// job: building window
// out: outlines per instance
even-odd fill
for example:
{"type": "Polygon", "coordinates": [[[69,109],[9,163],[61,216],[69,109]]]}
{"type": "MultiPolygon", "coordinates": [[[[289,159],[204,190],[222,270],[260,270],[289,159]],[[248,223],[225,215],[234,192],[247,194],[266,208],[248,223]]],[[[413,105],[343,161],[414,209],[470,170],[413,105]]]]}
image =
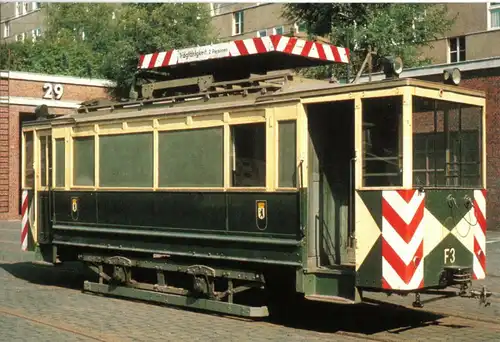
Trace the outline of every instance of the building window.
{"type": "Polygon", "coordinates": [[[22,2],[23,6],[23,14],[25,14],[29,12],[30,11],[29,7],[30,9],[30,2],[22,2]]]}
{"type": "Polygon", "coordinates": [[[37,10],[41,8],[41,2],[32,2],[32,9],[33,11],[37,10]]]}
{"type": "Polygon", "coordinates": [[[33,41],[36,41],[41,35],[41,29],[39,28],[32,30],[32,37],[33,41]]]}
{"type": "Polygon", "coordinates": [[[221,8],[223,8],[225,4],[223,3],[210,3],[210,10],[211,16],[219,15],[221,12],[221,8]]]}
{"type": "Polygon", "coordinates": [[[17,17],[23,14],[23,3],[21,2],[16,2],[15,12],[15,16],[17,17]]]}
{"type": "Polygon", "coordinates": [[[301,32],[305,32],[307,31],[305,22],[299,22],[294,24],[295,32],[297,33],[301,32]]]}
{"type": "Polygon", "coordinates": [[[488,4],[488,29],[500,29],[500,2],[492,2],[488,4]]]}
{"type": "Polygon", "coordinates": [[[243,23],[244,21],[244,15],[243,11],[238,11],[240,12],[235,12],[233,15],[233,23],[234,21],[233,30],[233,35],[238,35],[243,33],[244,31],[243,23]]]}
{"type": "Polygon", "coordinates": [[[450,50],[449,59],[450,63],[452,63],[461,62],[466,60],[466,49],[465,36],[460,36],[462,37],[454,37],[449,39],[449,52],[450,50]]]}
{"type": "Polygon", "coordinates": [[[284,27],[282,26],[278,26],[280,27],[275,27],[273,30],[273,34],[276,35],[283,35],[284,33],[284,27]]]}
{"type": "Polygon", "coordinates": [[[257,37],[263,37],[267,36],[267,30],[265,29],[263,30],[259,30],[257,33],[257,37]]]}
{"type": "Polygon", "coordinates": [[[4,37],[9,37],[11,34],[11,25],[10,21],[4,23],[3,34],[4,37]]]}
{"type": "Polygon", "coordinates": [[[24,33],[20,33],[22,34],[17,34],[15,38],[16,40],[16,41],[20,42],[24,41],[25,35],[24,33]]]}

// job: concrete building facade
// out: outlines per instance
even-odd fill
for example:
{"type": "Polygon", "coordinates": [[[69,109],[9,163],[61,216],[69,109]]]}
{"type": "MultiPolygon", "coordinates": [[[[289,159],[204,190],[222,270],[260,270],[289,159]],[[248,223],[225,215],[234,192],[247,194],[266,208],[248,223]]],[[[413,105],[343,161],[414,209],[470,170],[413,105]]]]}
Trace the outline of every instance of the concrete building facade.
{"type": "Polygon", "coordinates": [[[305,32],[305,26],[298,23],[288,20],[283,16],[283,4],[279,3],[210,3],[210,8],[212,19],[213,28],[218,37],[222,41],[227,41],[237,39],[241,39],[266,36],[276,34],[288,35],[294,33],[305,32]]]}
{"type": "Polygon", "coordinates": [[[20,177],[21,153],[20,138],[21,122],[34,119],[35,107],[44,104],[49,107],[49,112],[53,114],[66,114],[79,107],[80,103],[87,100],[99,98],[110,98],[108,89],[114,86],[110,81],[94,79],[93,80],[70,77],[36,74],[30,73],[1,71],[0,76],[0,220],[20,219],[20,196],[21,192],[20,177]]]}
{"type": "Polygon", "coordinates": [[[455,22],[453,26],[446,36],[433,42],[430,47],[422,49],[422,54],[427,57],[431,58],[434,64],[451,63],[482,59],[492,57],[500,56],[500,44],[496,44],[500,39],[500,3],[491,3],[454,3],[448,4],[449,14],[450,17],[455,17],[455,22]]]}
{"type": "Polygon", "coordinates": [[[7,2],[0,5],[0,39],[6,42],[21,41],[28,39],[35,40],[42,35],[45,17],[46,17],[46,6],[40,2],[22,1],[15,2],[7,2]]]}
{"type": "MultiPolygon", "coordinates": [[[[449,32],[443,37],[432,42],[430,47],[426,47],[421,50],[423,56],[431,58],[434,64],[452,63],[500,56],[500,44],[494,44],[500,40],[500,3],[489,2],[491,3],[447,3],[450,18],[455,18],[455,23],[449,32]]],[[[300,23],[292,22],[283,17],[284,4],[279,3],[210,3],[213,26],[220,39],[224,41],[228,40],[248,38],[274,34],[287,34],[305,31],[305,27],[300,23]]]]}

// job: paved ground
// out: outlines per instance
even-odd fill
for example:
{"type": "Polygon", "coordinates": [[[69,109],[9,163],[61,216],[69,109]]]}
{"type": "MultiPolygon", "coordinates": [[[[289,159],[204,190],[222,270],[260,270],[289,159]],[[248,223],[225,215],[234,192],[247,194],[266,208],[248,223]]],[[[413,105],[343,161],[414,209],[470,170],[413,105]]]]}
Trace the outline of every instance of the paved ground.
{"type": "Polygon", "coordinates": [[[89,295],[81,293],[83,277],[78,267],[66,266],[62,269],[35,265],[29,262],[32,254],[19,252],[19,222],[0,222],[0,341],[157,341],[214,341],[218,340],[237,341],[351,341],[381,340],[386,341],[500,341],[500,257],[500,233],[493,232],[488,235],[488,273],[489,279],[485,282],[494,293],[491,307],[479,308],[475,300],[456,298],[426,304],[425,309],[411,310],[400,306],[410,306],[414,298],[406,297],[371,295],[373,299],[386,301],[390,304],[355,307],[342,307],[310,302],[304,303],[300,310],[283,321],[248,321],[124,300],[89,295]]]}

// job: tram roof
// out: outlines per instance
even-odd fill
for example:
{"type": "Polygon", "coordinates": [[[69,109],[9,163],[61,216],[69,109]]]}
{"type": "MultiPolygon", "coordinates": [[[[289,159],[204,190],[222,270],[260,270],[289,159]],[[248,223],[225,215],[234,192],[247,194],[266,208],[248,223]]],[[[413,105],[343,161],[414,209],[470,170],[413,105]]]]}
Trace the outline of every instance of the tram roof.
{"type": "Polygon", "coordinates": [[[279,35],[273,35],[264,37],[252,38],[202,46],[151,53],[140,56],[137,69],[141,71],[155,70],[164,71],[184,77],[190,75],[213,74],[218,72],[229,73],[243,69],[250,73],[263,73],[273,70],[280,70],[340,63],[349,63],[349,49],[328,44],[316,42],[299,38],[279,35]]]}

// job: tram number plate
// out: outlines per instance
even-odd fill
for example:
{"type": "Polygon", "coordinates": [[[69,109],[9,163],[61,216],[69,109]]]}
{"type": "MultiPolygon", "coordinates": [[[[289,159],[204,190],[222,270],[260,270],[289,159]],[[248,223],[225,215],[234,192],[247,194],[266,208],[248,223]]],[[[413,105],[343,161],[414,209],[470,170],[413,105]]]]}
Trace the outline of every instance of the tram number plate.
{"type": "Polygon", "coordinates": [[[455,249],[453,248],[445,248],[444,251],[444,262],[445,264],[450,263],[454,263],[455,261],[455,249]]]}

